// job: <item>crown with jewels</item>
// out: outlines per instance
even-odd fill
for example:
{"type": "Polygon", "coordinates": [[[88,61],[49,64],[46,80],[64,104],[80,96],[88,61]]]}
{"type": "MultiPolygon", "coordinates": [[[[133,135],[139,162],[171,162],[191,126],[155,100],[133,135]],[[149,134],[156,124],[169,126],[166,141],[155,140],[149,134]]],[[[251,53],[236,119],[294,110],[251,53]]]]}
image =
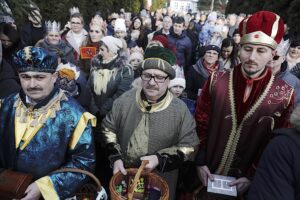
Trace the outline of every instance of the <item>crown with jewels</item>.
{"type": "Polygon", "coordinates": [[[76,13],[80,13],[80,12],[78,7],[72,7],[69,9],[70,15],[71,16],[76,13]]]}
{"type": "Polygon", "coordinates": [[[52,21],[54,22],[48,21],[44,22],[46,23],[47,32],[49,33],[50,32],[60,32],[60,28],[61,26],[60,22],[52,21]]]}

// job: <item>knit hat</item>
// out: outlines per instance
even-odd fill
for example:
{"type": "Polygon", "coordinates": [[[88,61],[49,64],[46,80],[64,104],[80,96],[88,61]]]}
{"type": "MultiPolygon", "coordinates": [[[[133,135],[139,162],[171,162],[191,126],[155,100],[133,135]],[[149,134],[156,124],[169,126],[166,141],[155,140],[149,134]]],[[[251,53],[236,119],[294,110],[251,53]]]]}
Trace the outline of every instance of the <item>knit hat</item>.
{"type": "Polygon", "coordinates": [[[101,41],[108,47],[109,51],[110,51],[115,54],[117,54],[119,50],[123,48],[123,44],[121,40],[112,36],[106,36],[102,38],[101,41]]]}
{"type": "Polygon", "coordinates": [[[294,47],[300,46],[300,37],[298,38],[293,38],[291,41],[291,45],[289,46],[294,47]]]}
{"type": "Polygon", "coordinates": [[[58,64],[57,56],[53,53],[49,52],[43,48],[28,46],[16,52],[16,53],[13,58],[14,64],[16,65],[18,72],[34,71],[41,72],[47,72],[51,73],[55,72],[58,64]]]}
{"type": "Polygon", "coordinates": [[[211,50],[217,51],[219,55],[221,51],[221,50],[219,46],[215,45],[208,45],[206,46],[205,47],[205,52],[211,50]]]}
{"type": "Polygon", "coordinates": [[[160,42],[163,46],[163,47],[168,48],[169,47],[169,43],[167,38],[166,35],[160,34],[158,35],[154,35],[152,39],[152,41],[156,41],[160,42]]]}
{"type": "Polygon", "coordinates": [[[277,46],[280,42],[284,34],[284,24],[282,19],[276,14],[272,12],[266,11],[260,11],[255,13],[249,17],[245,18],[239,25],[239,31],[242,37],[241,40],[241,44],[249,43],[254,44],[258,44],[267,46],[275,50],[277,46]]]}
{"type": "Polygon", "coordinates": [[[122,18],[118,18],[117,20],[116,18],[114,29],[115,33],[117,31],[122,31],[126,32],[125,20],[122,18]]]}
{"type": "Polygon", "coordinates": [[[210,21],[216,21],[217,19],[217,13],[216,12],[213,12],[209,13],[209,14],[207,18],[208,23],[210,21]]]}
{"type": "Polygon", "coordinates": [[[141,64],[141,69],[142,71],[148,69],[157,69],[163,71],[168,74],[170,79],[176,78],[175,77],[175,71],[172,67],[175,63],[176,59],[175,55],[169,49],[158,46],[152,46],[154,47],[147,48],[144,55],[145,59],[141,64]]]}
{"type": "Polygon", "coordinates": [[[174,65],[173,68],[174,68],[176,73],[176,77],[170,81],[168,88],[171,88],[175,86],[179,86],[178,85],[183,87],[185,90],[186,86],[186,81],[184,77],[184,75],[183,68],[177,65],[174,65]]]}

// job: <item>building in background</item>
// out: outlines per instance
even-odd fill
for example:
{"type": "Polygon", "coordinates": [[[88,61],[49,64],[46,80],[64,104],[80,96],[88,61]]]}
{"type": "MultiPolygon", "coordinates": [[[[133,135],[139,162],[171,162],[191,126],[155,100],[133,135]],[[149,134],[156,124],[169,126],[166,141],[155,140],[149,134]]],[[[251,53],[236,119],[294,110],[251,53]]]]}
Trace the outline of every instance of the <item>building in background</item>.
{"type": "Polygon", "coordinates": [[[173,10],[183,12],[189,12],[187,11],[196,12],[197,10],[197,8],[198,0],[170,0],[170,6],[173,10]]]}

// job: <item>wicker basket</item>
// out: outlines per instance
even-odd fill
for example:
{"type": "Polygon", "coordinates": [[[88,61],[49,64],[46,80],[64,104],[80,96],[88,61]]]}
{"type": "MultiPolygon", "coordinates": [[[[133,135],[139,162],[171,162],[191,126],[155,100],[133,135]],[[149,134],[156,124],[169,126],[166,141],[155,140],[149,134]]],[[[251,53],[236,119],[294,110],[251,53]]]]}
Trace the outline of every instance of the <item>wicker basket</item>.
{"type": "Polygon", "coordinates": [[[126,169],[127,173],[127,176],[134,176],[134,180],[131,188],[128,189],[128,191],[127,196],[122,196],[118,193],[116,189],[116,185],[120,185],[124,175],[120,172],[117,173],[111,178],[109,186],[112,200],[132,200],[134,196],[134,190],[141,175],[142,176],[147,177],[148,181],[148,182],[151,186],[159,188],[162,194],[160,200],[168,200],[169,198],[169,190],[168,185],[164,179],[158,175],[154,173],[150,172],[151,173],[142,172],[145,166],[148,162],[149,161],[143,161],[139,169],[134,168],[126,169]]]}

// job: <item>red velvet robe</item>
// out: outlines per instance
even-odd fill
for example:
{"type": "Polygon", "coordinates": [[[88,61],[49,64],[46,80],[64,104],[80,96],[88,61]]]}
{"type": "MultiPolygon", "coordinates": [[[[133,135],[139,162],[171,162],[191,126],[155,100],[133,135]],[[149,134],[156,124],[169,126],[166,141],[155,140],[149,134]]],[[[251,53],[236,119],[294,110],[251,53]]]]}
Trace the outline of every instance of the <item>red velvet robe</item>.
{"type": "Polygon", "coordinates": [[[272,130],[276,128],[285,127],[289,127],[289,118],[293,108],[294,93],[292,87],[283,81],[275,78],[269,68],[264,71],[260,77],[255,80],[250,81],[245,78],[241,71],[241,64],[231,72],[218,72],[213,74],[206,83],[198,100],[195,116],[197,124],[197,130],[200,141],[200,147],[196,161],[198,165],[207,165],[212,173],[227,175],[238,177],[246,177],[251,178],[256,164],[264,148],[272,136],[272,130]],[[252,82],[253,81],[252,89],[248,98],[244,101],[246,86],[252,82]]]}

